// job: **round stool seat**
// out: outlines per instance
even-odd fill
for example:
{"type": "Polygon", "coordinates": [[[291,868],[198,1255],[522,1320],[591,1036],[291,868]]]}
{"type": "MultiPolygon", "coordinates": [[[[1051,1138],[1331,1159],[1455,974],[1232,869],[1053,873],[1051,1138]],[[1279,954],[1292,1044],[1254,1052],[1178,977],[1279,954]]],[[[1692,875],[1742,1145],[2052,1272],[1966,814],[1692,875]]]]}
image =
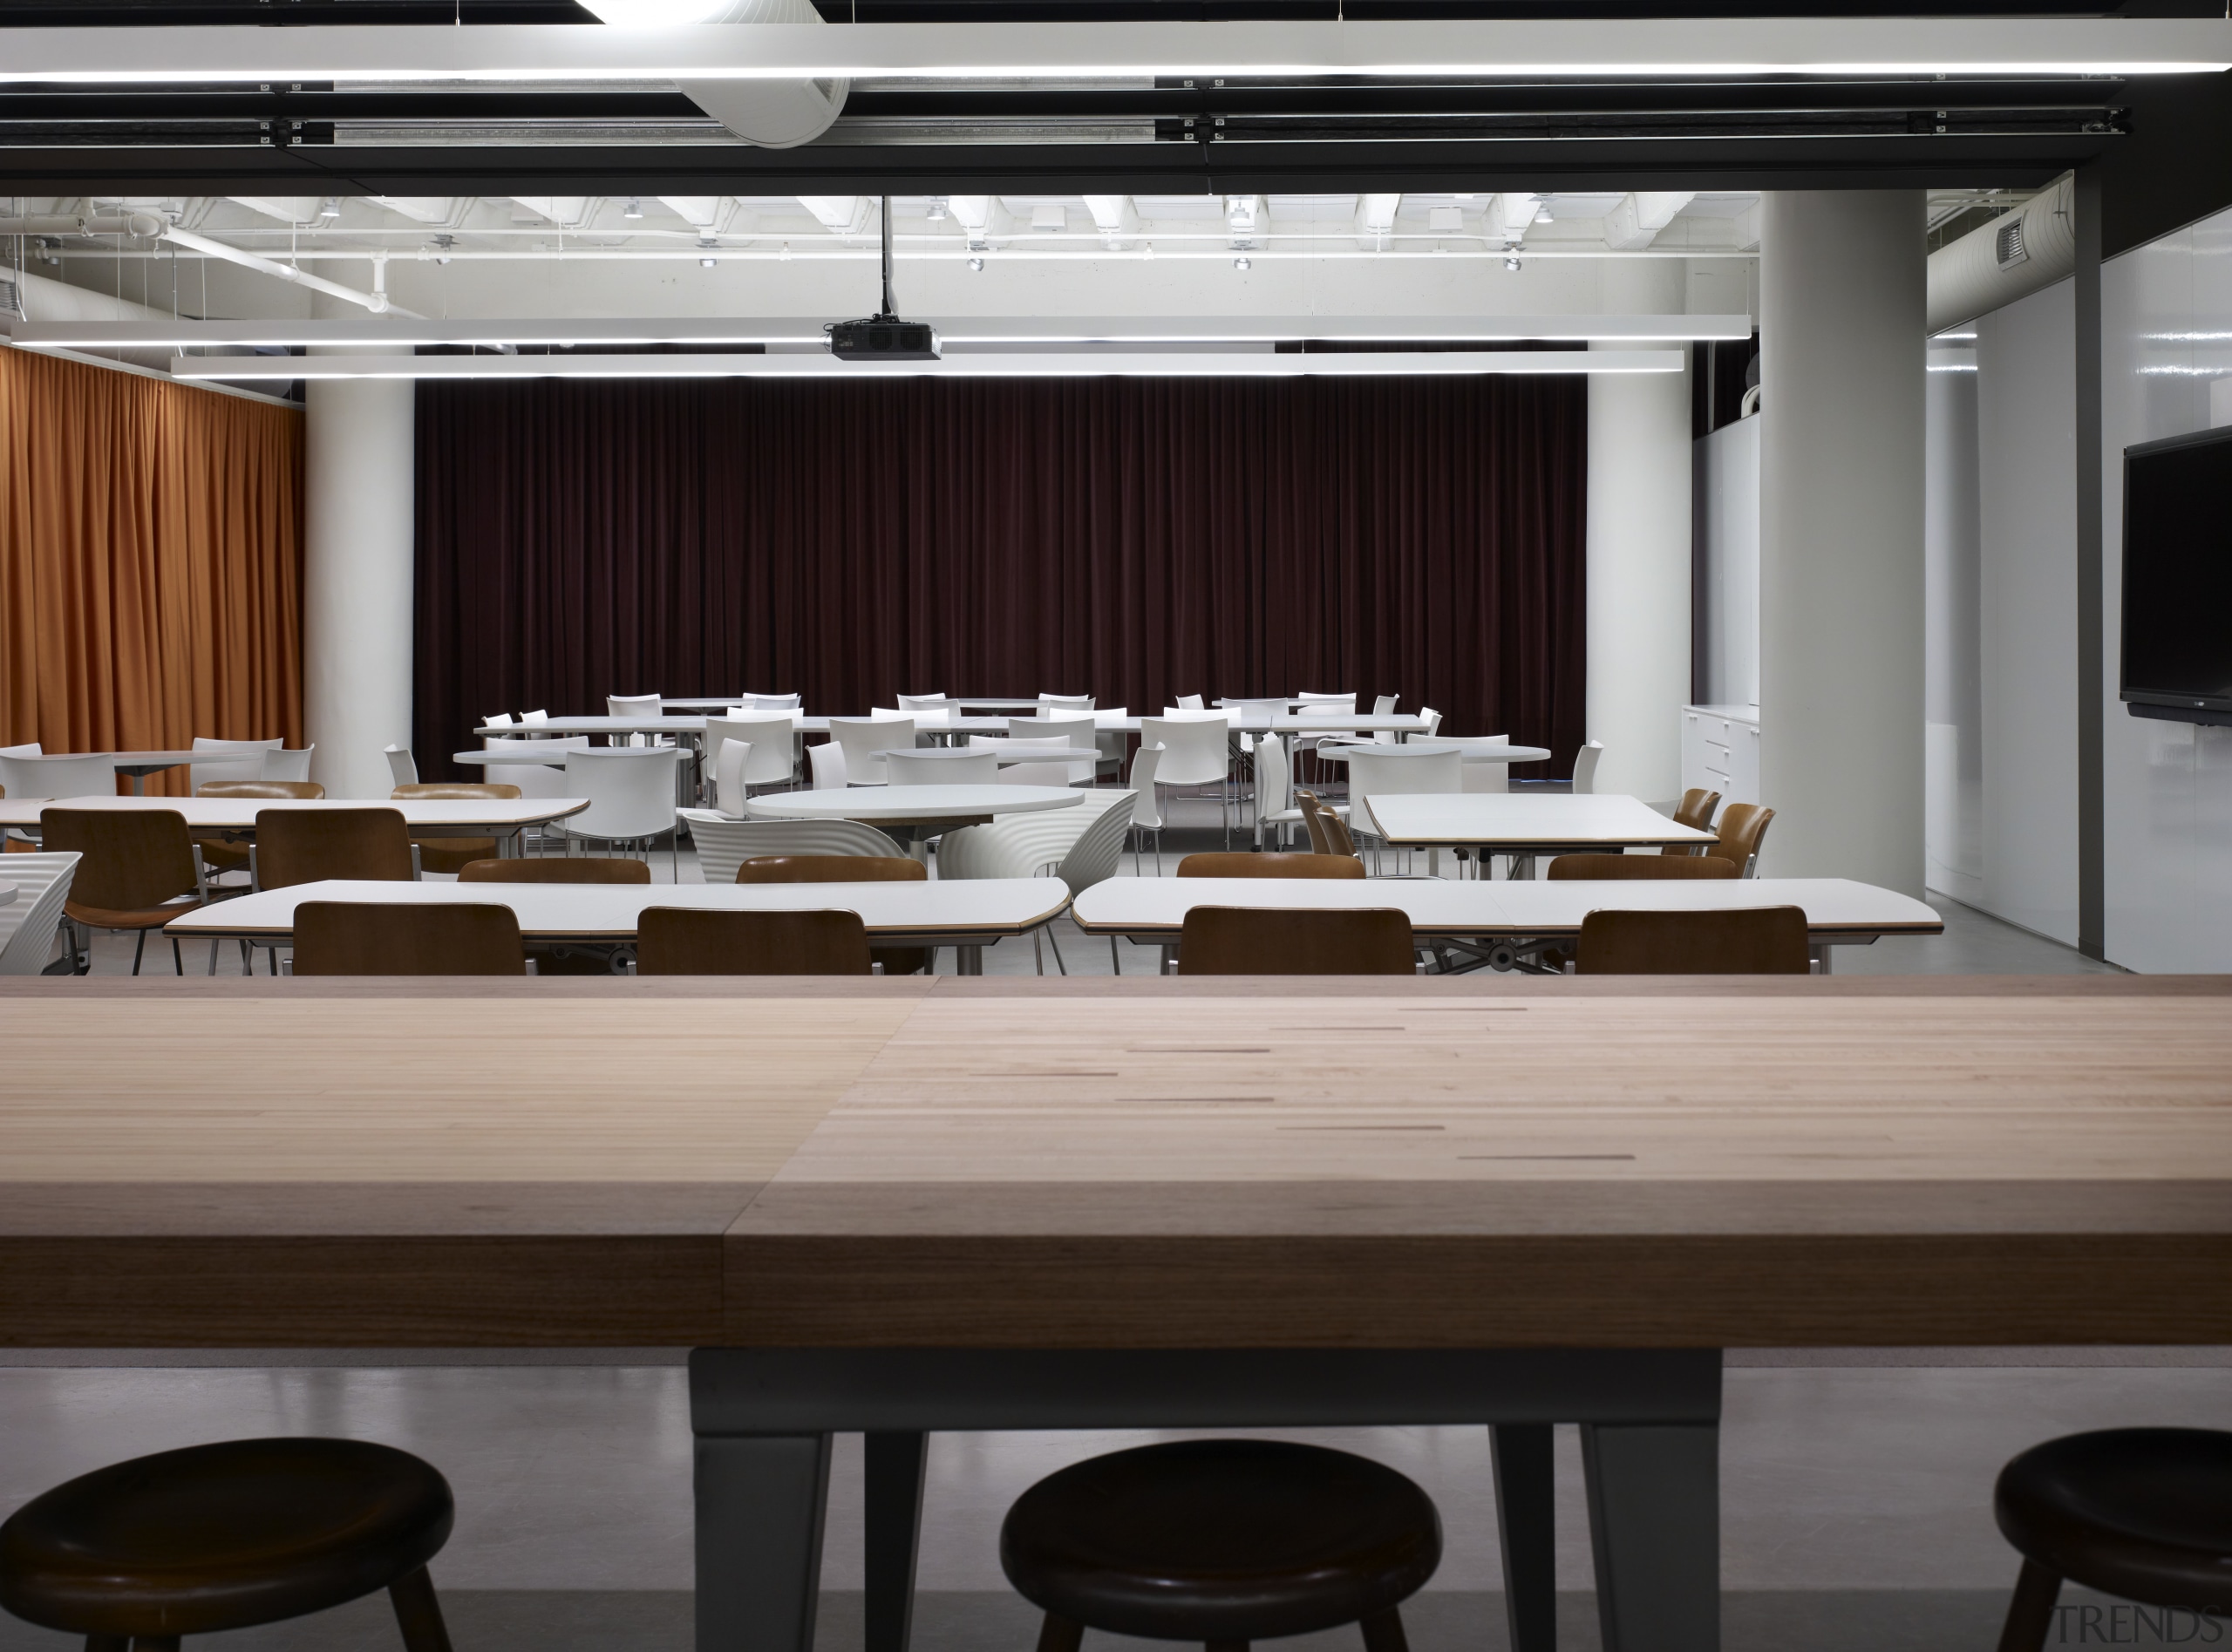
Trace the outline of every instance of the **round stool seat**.
{"type": "Polygon", "coordinates": [[[2082,1433],[2046,1442],[2016,1457],[2004,1468],[1995,1488],[1995,1513],[2003,1534],[2029,1560],[2066,1579],[2108,1594],[2151,1605],[2222,1608],[2232,1586],[2232,1432],[2192,1429],[2136,1428],[2082,1433]]]}
{"type": "Polygon", "coordinates": [[[275,1438],[220,1443],[151,1455],[104,1467],[44,1492],[0,1524],[0,1607],[35,1624],[85,1635],[164,1638],[244,1628],[308,1614],[359,1598],[421,1569],[446,1542],[454,1519],[451,1488],[436,1469],[409,1453],[377,1444],[331,1438],[275,1438]]]}
{"type": "Polygon", "coordinates": [[[1070,1466],[1031,1486],[1011,1508],[1001,1530],[1001,1564],[1016,1589],[1046,1613],[1092,1628],[1148,1638],[1227,1642],[1284,1637],[1368,1619],[1393,1608],[1427,1581],[1440,1560],[1441,1535],[1436,1508],[1419,1485],[1394,1470],[1344,1452],[1285,1442],[1224,1439],[1167,1443],[1110,1454],[1070,1466]]]}

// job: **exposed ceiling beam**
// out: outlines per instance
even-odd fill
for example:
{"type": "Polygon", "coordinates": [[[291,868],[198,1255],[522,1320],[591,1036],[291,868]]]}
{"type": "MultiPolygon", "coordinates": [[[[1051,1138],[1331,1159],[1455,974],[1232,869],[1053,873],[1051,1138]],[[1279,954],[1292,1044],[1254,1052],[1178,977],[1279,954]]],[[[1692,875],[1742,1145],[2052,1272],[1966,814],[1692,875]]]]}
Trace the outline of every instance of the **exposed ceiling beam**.
{"type": "Polygon", "coordinates": [[[572,81],[852,78],[1374,76],[1403,78],[1791,75],[2215,73],[2232,67],[2232,18],[1647,18],[1608,24],[1600,19],[1325,22],[720,24],[650,31],[548,25],[361,26],[10,30],[0,82],[107,85],[477,79],[572,81]]]}

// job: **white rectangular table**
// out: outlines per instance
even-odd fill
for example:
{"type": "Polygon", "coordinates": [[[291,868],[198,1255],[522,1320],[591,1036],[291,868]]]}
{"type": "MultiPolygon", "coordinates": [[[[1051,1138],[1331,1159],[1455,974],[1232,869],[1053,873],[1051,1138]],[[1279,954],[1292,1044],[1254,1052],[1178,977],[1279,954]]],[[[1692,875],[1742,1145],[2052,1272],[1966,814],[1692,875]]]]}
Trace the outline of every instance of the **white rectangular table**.
{"type": "Polygon", "coordinates": [[[430,799],[333,799],[92,796],[56,799],[0,800],[0,827],[14,826],[37,832],[41,810],[49,807],[107,810],[168,810],[180,814],[192,832],[221,831],[251,839],[258,814],[266,812],[314,812],[337,809],[388,808],[402,812],[407,831],[416,839],[487,835],[514,840],[522,829],[578,813],[589,806],[589,799],[581,798],[430,799]]]}
{"type": "Polygon", "coordinates": [[[1620,794],[1545,795],[1480,793],[1393,794],[1368,794],[1351,815],[1352,823],[1364,826],[1390,847],[1411,849],[1464,848],[1487,854],[1509,853],[1518,865],[1545,851],[1616,852],[1624,848],[1712,843],[1717,833],[1681,826],[1633,797],[1620,794]]]}
{"type": "Polygon", "coordinates": [[[641,913],[650,906],[723,911],[854,910],[860,914],[874,946],[956,947],[957,973],[980,975],[982,948],[1004,938],[1024,934],[1059,914],[1069,903],[1069,888],[1057,878],[825,884],[703,885],[575,885],[333,880],[299,885],[222,901],[173,921],[165,932],[179,938],[242,939],[280,945],[291,941],[297,903],[321,901],[377,903],[502,905],[513,909],[526,941],[548,943],[625,944],[634,942],[641,913]]]}
{"type": "Polygon", "coordinates": [[[1072,919],[1085,934],[1119,935],[1141,944],[1174,948],[1187,910],[1194,905],[1292,908],[1393,908],[1405,912],[1420,940],[1453,942],[1502,968],[1519,961],[1525,942],[1571,940],[1589,912],[1600,909],[1706,911],[1795,905],[1806,912],[1812,952],[1825,974],[1832,946],[1870,943],[1885,935],[1942,934],[1943,922],[1935,909],[1896,892],[1851,880],[1833,879],[1494,882],[1424,879],[1167,879],[1113,878],[1082,892],[1072,904],[1072,919]]]}
{"type": "MultiPolygon", "coordinates": [[[[703,736],[706,719],[703,715],[655,717],[586,716],[555,717],[534,725],[480,725],[472,731],[481,738],[531,738],[538,736],[660,734],[673,736],[703,736]]],[[[1382,716],[1361,714],[1318,717],[1283,716],[1273,718],[1247,718],[1230,724],[1235,732],[1330,735],[1350,732],[1391,732],[1405,738],[1426,732],[1425,718],[1409,714],[1382,716]]],[[[915,714],[921,732],[1005,734],[1015,718],[925,712],[915,714]]],[[[1095,729],[1102,732],[1139,733],[1142,718],[1138,715],[1093,712],[1095,729]]],[[[799,734],[827,733],[830,716],[790,714],[799,734]]]]}

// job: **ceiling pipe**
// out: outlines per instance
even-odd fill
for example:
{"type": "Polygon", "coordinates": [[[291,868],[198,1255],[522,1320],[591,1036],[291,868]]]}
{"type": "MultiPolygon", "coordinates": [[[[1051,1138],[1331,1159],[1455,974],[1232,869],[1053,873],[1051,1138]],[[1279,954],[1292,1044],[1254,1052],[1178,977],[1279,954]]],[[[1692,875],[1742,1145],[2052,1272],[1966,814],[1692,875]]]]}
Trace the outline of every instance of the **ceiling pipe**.
{"type": "Polygon", "coordinates": [[[1931,336],[2037,292],[2071,275],[2076,268],[2072,175],[2065,174],[2020,207],[1998,217],[1930,254],[1927,262],[1926,331],[1931,336]]]}
{"type": "Polygon", "coordinates": [[[367,293],[174,226],[153,214],[137,213],[126,221],[126,231],[140,240],[161,240],[361,306],[373,314],[425,319],[415,312],[393,305],[384,290],[384,259],[376,267],[375,291],[367,293]]]}

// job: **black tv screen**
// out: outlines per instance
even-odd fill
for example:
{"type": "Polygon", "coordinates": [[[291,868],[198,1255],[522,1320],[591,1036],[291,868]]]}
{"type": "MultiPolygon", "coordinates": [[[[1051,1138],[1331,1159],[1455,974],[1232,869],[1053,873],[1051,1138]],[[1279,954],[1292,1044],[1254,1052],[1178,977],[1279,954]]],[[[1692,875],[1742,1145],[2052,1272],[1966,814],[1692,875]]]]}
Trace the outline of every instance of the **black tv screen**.
{"type": "Polygon", "coordinates": [[[2220,429],[2125,449],[2120,697],[2133,715],[2207,723],[2232,722],[2232,429],[2220,429]]]}

